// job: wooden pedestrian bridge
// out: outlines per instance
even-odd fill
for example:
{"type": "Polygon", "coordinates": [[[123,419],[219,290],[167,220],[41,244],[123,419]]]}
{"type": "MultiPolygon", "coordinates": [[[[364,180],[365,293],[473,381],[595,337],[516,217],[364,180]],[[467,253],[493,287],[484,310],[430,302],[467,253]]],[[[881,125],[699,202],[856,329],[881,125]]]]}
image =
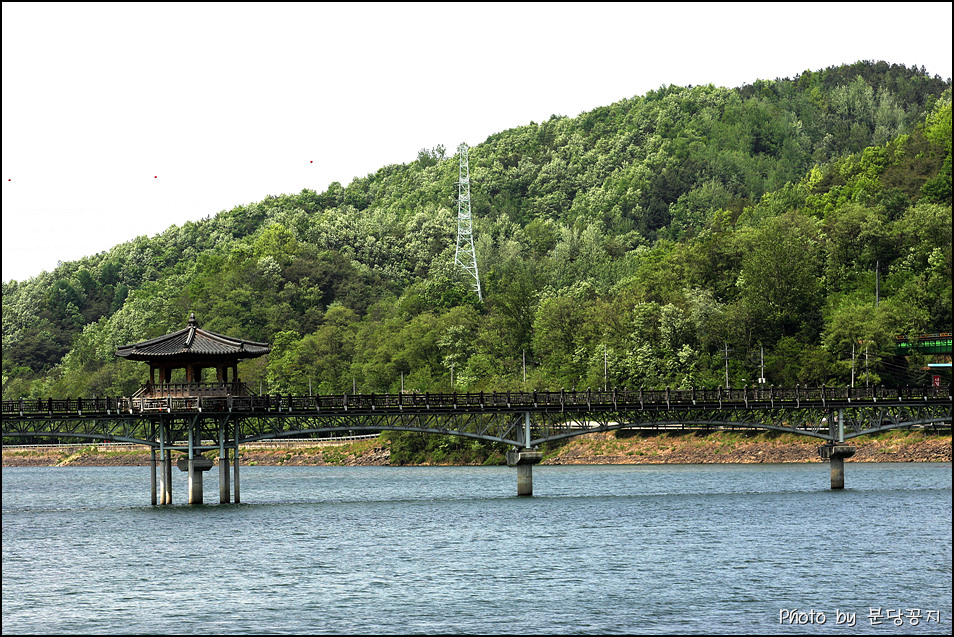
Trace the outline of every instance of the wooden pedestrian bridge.
{"type": "Polygon", "coordinates": [[[179,455],[177,466],[189,475],[189,503],[202,502],[201,475],[214,465],[202,453],[218,451],[220,502],[230,502],[230,463],[233,469],[234,501],[239,502],[238,448],[245,443],[271,439],[336,436],[392,431],[461,436],[509,445],[508,464],[518,468],[518,494],[532,494],[531,466],[541,459],[540,444],[594,432],[624,429],[703,428],[740,428],[778,431],[819,438],[821,456],[832,463],[832,488],[843,488],[843,462],[855,449],[845,443],[855,437],[896,428],[950,426],[952,420],[951,387],[878,387],[633,389],[589,391],[303,395],[253,395],[243,383],[157,383],[131,397],[4,400],[0,409],[3,441],[111,441],[144,444],[152,449],[153,503],[171,504],[172,451],[179,455]],[[157,456],[160,467],[158,486],[156,479],[157,456]]]}
{"type": "Polygon", "coordinates": [[[130,397],[4,400],[0,406],[3,441],[49,442],[107,441],[137,443],[151,448],[152,504],[171,504],[173,452],[177,455],[176,465],[188,475],[189,503],[202,503],[202,474],[214,465],[205,453],[218,451],[220,503],[239,502],[239,446],[266,439],[337,436],[393,431],[459,436],[509,445],[508,464],[517,468],[519,495],[532,495],[532,466],[543,458],[539,445],[593,432],[622,429],[684,427],[768,429],[816,437],[825,442],[818,450],[832,465],[832,488],[843,488],[843,459],[854,452],[845,442],[857,436],[899,427],[951,425],[951,386],[916,388],[742,388],[533,392],[420,394],[256,395],[238,377],[238,362],[270,353],[270,345],[203,330],[192,313],[184,329],[116,349],[116,356],[149,364],[149,380],[130,397]],[[214,372],[215,381],[203,382],[203,375],[214,372]],[[186,382],[172,382],[177,375],[186,382]]]}

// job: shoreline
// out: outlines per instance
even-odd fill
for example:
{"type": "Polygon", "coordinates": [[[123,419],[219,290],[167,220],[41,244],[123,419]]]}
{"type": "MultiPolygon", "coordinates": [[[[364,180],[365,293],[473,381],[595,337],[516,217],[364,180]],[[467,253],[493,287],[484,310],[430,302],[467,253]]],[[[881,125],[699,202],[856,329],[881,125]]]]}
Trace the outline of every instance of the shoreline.
{"type": "MultiPolygon", "coordinates": [[[[713,431],[647,432],[621,430],[588,434],[574,438],[559,446],[545,449],[542,465],[603,464],[674,464],[822,462],[817,450],[823,441],[815,438],[763,431],[713,431]]],[[[241,447],[239,457],[241,466],[391,466],[389,443],[377,437],[358,441],[317,444],[276,444],[241,447]]],[[[66,447],[3,447],[2,467],[111,466],[149,466],[151,458],[148,448],[105,444],[92,444],[66,447]]],[[[845,462],[952,462],[952,437],[950,433],[928,433],[916,431],[892,431],[854,439],[847,443],[856,447],[856,454],[845,462]]],[[[413,466],[429,466],[478,463],[425,462],[413,466]]],[[[216,452],[205,455],[217,463],[216,452]]]]}

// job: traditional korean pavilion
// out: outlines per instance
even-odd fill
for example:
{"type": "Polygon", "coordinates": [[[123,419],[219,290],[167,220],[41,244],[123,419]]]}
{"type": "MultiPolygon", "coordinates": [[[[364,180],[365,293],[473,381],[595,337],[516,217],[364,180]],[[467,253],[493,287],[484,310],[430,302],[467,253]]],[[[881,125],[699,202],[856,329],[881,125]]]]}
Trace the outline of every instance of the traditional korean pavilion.
{"type": "Polygon", "coordinates": [[[115,355],[131,360],[148,362],[150,366],[150,380],[137,395],[145,397],[159,397],[172,396],[181,397],[227,395],[248,395],[248,389],[238,378],[237,364],[240,360],[258,357],[271,352],[268,344],[229,337],[199,328],[193,312],[186,328],[157,338],[119,347],[115,355]],[[185,382],[172,383],[173,370],[185,369],[185,382]],[[204,380],[204,370],[214,370],[214,382],[210,372],[208,381],[204,380]]]}

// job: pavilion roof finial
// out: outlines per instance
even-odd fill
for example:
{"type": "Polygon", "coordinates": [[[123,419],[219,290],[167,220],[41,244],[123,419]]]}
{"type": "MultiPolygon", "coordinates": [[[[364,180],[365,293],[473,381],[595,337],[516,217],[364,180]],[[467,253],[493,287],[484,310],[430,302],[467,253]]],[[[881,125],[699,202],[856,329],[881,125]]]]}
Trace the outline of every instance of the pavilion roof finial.
{"type": "Polygon", "coordinates": [[[188,324],[191,327],[197,327],[197,321],[195,317],[195,313],[191,312],[189,317],[188,324]]]}

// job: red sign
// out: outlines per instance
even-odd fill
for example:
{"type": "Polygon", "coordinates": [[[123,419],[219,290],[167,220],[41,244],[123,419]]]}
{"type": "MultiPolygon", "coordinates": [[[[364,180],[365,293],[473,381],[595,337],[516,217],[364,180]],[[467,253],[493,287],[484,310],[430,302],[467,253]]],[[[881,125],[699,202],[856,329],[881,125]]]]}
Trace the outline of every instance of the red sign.
{"type": "Polygon", "coordinates": [[[933,386],[936,387],[940,387],[941,385],[941,377],[938,375],[933,375],[933,386]]]}

